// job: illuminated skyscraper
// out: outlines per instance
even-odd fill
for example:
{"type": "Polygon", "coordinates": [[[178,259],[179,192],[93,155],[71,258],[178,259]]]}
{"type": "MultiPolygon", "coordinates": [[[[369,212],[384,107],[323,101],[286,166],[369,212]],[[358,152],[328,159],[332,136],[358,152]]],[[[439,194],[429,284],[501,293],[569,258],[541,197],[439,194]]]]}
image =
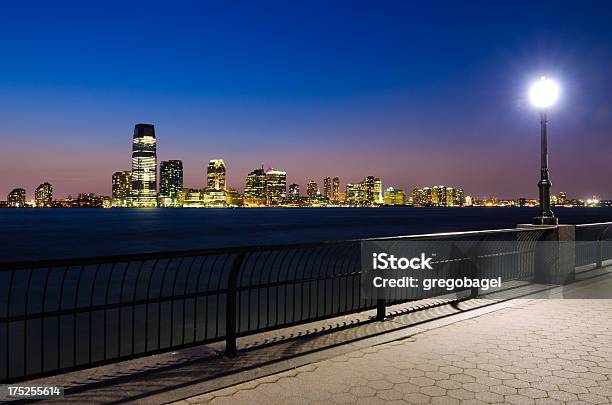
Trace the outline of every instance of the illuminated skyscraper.
{"type": "Polygon", "coordinates": [[[112,177],[112,206],[119,207],[125,207],[129,205],[132,187],[132,172],[128,171],[122,171],[118,172],[115,172],[112,177]]]}
{"type": "Polygon", "coordinates": [[[157,204],[157,170],[156,139],[154,126],[150,124],[137,124],[134,129],[132,159],[132,205],[140,207],[155,207],[157,204]]]}
{"type": "Polygon", "coordinates": [[[332,199],[332,179],[329,177],[325,177],[324,179],[323,192],[323,196],[326,200],[331,201],[332,199]]]}
{"type": "Polygon", "coordinates": [[[317,196],[318,188],[316,181],[312,180],[310,180],[307,184],[307,197],[311,198],[315,198],[317,196]]]}
{"type": "Polygon", "coordinates": [[[332,180],[332,193],[331,200],[336,203],[340,201],[339,191],[340,187],[340,182],[338,177],[334,177],[332,180]]]}
{"type": "Polygon", "coordinates": [[[373,191],[374,203],[377,204],[383,204],[383,187],[382,182],[379,178],[375,178],[374,180],[373,191]]]}
{"type": "Polygon", "coordinates": [[[272,169],[268,169],[266,172],[266,204],[269,206],[273,206],[282,204],[285,200],[287,195],[286,182],[286,172],[272,169]]]}
{"type": "Polygon", "coordinates": [[[266,188],[266,173],[263,167],[255,170],[248,174],[245,182],[244,197],[244,204],[247,206],[256,206],[265,205],[266,201],[266,196],[265,192],[266,188]]]}
{"type": "Polygon", "coordinates": [[[36,207],[52,207],[52,185],[46,182],[41,184],[36,188],[35,193],[35,199],[36,207]]]}
{"type": "Polygon", "coordinates": [[[25,189],[21,188],[16,188],[9,193],[7,197],[7,203],[9,207],[17,208],[25,206],[26,198],[26,193],[25,189]]]}
{"type": "Polygon", "coordinates": [[[226,170],[224,162],[222,159],[217,159],[210,161],[207,167],[207,187],[216,190],[226,190],[226,170]]]}
{"type": "Polygon", "coordinates": [[[160,203],[164,206],[175,206],[180,205],[180,196],[183,189],[183,164],[181,160],[170,160],[160,162],[160,203]]]}

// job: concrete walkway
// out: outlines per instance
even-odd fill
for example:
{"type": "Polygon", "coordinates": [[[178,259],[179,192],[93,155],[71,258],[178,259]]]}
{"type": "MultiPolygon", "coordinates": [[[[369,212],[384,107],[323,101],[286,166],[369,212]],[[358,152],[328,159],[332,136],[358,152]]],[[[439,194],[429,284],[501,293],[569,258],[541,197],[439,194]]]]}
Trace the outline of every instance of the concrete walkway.
{"type": "MultiPolygon", "coordinates": [[[[474,404],[498,403],[521,404],[600,404],[612,402],[612,299],[533,299],[524,300],[517,305],[429,330],[392,342],[361,349],[284,372],[190,398],[176,404],[210,403],[215,404],[262,404],[351,403],[366,404],[389,403],[474,404]]],[[[609,296],[612,291],[612,277],[586,286],[584,291],[593,291],[594,296],[609,296]]]]}

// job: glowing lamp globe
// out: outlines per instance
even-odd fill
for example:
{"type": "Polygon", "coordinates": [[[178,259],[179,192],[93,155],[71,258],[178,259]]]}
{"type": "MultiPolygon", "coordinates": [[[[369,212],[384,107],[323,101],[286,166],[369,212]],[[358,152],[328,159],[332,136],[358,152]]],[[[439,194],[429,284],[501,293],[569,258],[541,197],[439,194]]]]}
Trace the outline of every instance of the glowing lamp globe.
{"type": "Polygon", "coordinates": [[[541,79],[532,85],[529,92],[529,96],[532,103],[535,107],[540,108],[547,108],[554,104],[557,99],[559,95],[559,87],[555,82],[545,78],[546,77],[542,77],[541,79]]]}

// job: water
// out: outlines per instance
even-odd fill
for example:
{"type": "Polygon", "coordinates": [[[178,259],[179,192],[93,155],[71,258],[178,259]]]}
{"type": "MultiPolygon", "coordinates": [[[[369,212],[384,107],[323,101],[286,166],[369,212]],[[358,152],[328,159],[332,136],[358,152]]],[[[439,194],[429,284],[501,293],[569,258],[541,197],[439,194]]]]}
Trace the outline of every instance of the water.
{"type": "MultiPolygon", "coordinates": [[[[537,210],[532,208],[419,208],[400,207],[394,208],[264,209],[4,209],[0,210],[0,230],[1,261],[98,256],[103,255],[260,245],[301,242],[310,242],[455,231],[509,228],[521,223],[530,223],[537,210]]],[[[612,221],[612,207],[596,208],[556,208],[556,214],[562,223],[586,223],[612,221]]]]}

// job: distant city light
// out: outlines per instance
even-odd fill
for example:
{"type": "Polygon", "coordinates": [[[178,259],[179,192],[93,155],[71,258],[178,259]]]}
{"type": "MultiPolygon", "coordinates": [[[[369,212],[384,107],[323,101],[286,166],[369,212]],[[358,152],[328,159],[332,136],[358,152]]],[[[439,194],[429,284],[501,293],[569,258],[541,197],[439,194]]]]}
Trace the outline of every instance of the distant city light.
{"type": "Polygon", "coordinates": [[[529,94],[530,99],[533,105],[538,108],[545,108],[549,107],[555,103],[558,98],[559,94],[559,87],[554,81],[550,80],[543,76],[542,76],[540,80],[533,84],[530,89],[529,94]]]}

